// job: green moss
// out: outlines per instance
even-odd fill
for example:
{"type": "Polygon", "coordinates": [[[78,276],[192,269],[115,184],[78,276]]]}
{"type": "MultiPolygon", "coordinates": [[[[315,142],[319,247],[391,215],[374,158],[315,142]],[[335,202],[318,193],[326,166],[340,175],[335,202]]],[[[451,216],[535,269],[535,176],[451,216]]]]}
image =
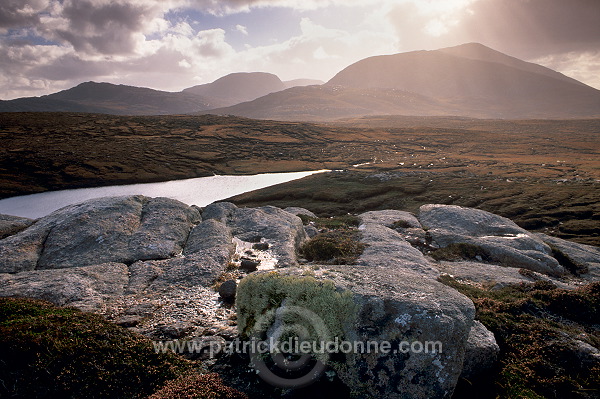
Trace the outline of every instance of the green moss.
{"type": "Polygon", "coordinates": [[[306,242],[299,250],[300,254],[309,261],[317,261],[338,264],[353,264],[363,251],[366,246],[359,241],[360,234],[355,230],[341,229],[339,230],[334,230],[321,233],[306,242]]]}
{"type": "Polygon", "coordinates": [[[237,292],[236,305],[238,312],[238,329],[241,334],[246,337],[253,335],[252,330],[256,327],[259,333],[263,332],[263,327],[269,327],[256,324],[258,320],[281,306],[285,299],[285,305],[289,307],[296,307],[309,310],[306,314],[299,314],[291,315],[289,319],[282,321],[305,325],[312,337],[322,340],[326,337],[317,337],[319,331],[315,331],[315,324],[324,323],[330,335],[327,339],[338,337],[343,340],[346,325],[355,321],[357,309],[353,301],[352,294],[348,291],[339,292],[331,281],[320,281],[310,276],[291,276],[281,275],[275,272],[266,274],[256,274],[248,276],[241,281],[237,292]],[[315,314],[318,320],[310,320],[315,314]]]}
{"type": "Polygon", "coordinates": [[[57,397],[84,398],[142,398],[150,394],[166,381],[177,377],[180,373],[193,369],[196,365],[173,354],[156,354],[150,340],[108,322],[100,316],[84,313],[74,309],[60,308],[46,302],[26,299],[0,298],[0,382],[0,397],[29,398],[53,398],[57,397]]]}

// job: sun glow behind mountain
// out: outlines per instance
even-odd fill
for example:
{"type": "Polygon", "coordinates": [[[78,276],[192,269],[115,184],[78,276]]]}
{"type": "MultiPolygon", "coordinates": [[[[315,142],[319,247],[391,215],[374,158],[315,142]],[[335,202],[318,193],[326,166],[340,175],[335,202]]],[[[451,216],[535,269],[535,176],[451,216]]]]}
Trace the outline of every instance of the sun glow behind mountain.
{"type": "Polygon", "coordinates": [[[417,50],[442,48],[468,42],[479,42],[510,55],[540,63],[596,87],[600,87],[600,3],[588,0],[563,1],[559,0],[283,0],[135,0],[16,0],[0,4],[0,98],[4,99],[52,93],[90,80],[176,91],[196,85],[211,82],[229,73],[259,71],[274,73],[284,80],[309,78],[327,81],[342,69],[359,60],[371,56],[417,50]]]}

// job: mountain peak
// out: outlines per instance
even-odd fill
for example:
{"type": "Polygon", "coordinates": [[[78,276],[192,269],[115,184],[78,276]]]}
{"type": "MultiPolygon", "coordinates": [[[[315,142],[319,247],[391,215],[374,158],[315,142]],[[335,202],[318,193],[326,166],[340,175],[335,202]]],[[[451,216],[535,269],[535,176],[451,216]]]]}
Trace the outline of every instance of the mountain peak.
{"type": "Polygon", "coordinates": [[[288,90],[262,98],[247,104],[241,104],[218,112],[248,117],[271,118],[275,115],[286,115],[290,119],[299,118],[295,115],[307,115],[308,104],[315,103],[320,105],[310,111],[317,117],[324,117],[373,114],[436,115],[459,115],[488,118],[528,118],[587,117],[600,115],[600,91],[585,85],[550,69],[509,56],[479,43],[467,43],[462,45],[433,51],[419,51],[371,57],[359,61],[345,68],[323,86],[301,90],[288,90]]]}
{"type": "Polygon", "coordinates": [[[146,114],[159,114],[201,112],[206,111],[250,117],[307,120],[342,117],[353,117],[372,114],[437,115],[458,115],[488,118],[551,118],[596,117],[600,115],[600,91],[550,69],[502,53],[479,43],[467,43],[456,46],[430,51],[419,51],[366,58],[347,67],[322,86],[295,87],[286,90],[286,85],[275,75],[263,72],[249,72],[232,73],[207,84],[192,87],[178,93],[174,93],[110,83],[89,81],[67,90],[44,97],[1,102],[0,111],[65,111],[146,114]]]}
{"type": "Polygon", "coordinates": [[[523,62],[523,61],[505,54],[499,51],[495,50],[480,43],[474,42],[454,46],[440,49],[435,51],[437,52],[461,57],[476,60],[506,63],[510,60],[512,62],[516,61],[523,62]]]}
{"type": "Polygon", "coordinates": [[[495,52],[499,52],[481,43],[477,42],[468,42],[470,43],[466,43],[441,49],[439,50],[454,49],[463,49],[472,51],[483,50],[495,52]]]}
{"type": "Polygon", "coordinates": [[[477,61],[492,62],[518,69],[522,71],[539,74],[566,82],[573,83],[587,87],[588,86],[574,79],[568,77],[560,73],[540,65],[524,61],[488,47],[480,43],[473,42],[452,47],[444,48],[436,51],[438,52],[477,61]]]}
{"type": "Polygon", "coordinates": [[[284,90],[287,86],[274,74],[262,72],[239,72],[229,74],[218,79],[211,83],[195,86],[184,90],[184,92],[213,98],[219,100],[225,106],[253,100],[273,92],[284,90]]]}

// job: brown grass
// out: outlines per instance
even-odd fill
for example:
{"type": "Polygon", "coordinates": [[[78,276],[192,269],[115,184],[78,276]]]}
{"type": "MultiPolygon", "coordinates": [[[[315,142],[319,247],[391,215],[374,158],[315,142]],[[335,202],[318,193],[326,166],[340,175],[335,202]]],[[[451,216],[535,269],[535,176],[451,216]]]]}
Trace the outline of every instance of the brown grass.
{"type": "Polygon", "coordinates": [[[65,188],[160,181],[218,174],[247,174],[318,169],[343,169],[351,172],[314,177],[235,198],[239,205],[305,206],[324,217],[387,208],[414,211],[423,203],[442,203],[481,208],[511,218],[523,227],[599,246],[598,225],[600,218],[600,119],[582,120],[534,120],[512,121],[441,117],[371,117],[326,124],[265,121],[219,116],[163,116],[141,117],[55,113],[0,113],[0,197],[65,188]],[[382,179],[366,177],[383,173],[382,179]],[[351,165],[370,163],[356,168],[351,165]]]}

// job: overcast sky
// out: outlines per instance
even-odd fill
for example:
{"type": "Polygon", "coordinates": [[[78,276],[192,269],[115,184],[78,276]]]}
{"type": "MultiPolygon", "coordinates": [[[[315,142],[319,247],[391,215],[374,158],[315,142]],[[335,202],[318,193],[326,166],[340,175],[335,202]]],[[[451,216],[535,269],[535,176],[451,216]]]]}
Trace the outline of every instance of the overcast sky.
{"type": "Polygon", "coordinates": [[[198,84],[210,82],[231,72],[265,71],[275,73],[283,80],[309,78],[327,81],[343,68],[367,56],[446,47],[469,42],[479,42],[510,55],[547,66],[600,89],[600,0],[131,0],[1,0],[0,7],[0,99],[49,94],[91,80],[177,91],[198,84]]]}

